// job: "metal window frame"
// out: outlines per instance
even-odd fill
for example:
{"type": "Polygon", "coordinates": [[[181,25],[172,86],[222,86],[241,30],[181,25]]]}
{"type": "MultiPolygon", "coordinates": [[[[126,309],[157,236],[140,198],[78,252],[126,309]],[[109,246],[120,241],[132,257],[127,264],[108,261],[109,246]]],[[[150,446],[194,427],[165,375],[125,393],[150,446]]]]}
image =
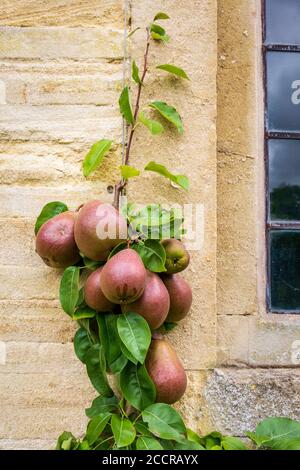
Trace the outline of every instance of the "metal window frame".
{"type": "Polygon", "coordinates": [[[266,44],[266,0],[262,0],[262,46],[263,68],[264,96],[264,155],[265,177],[265,223],[266,265],[267,278],[266,295],[266,302],[268,313],[275,314],[300,314],[300,308],[296,310],[272,309],[271,302],[271,276],[270,235],[271,231],[295,230],[300,230],[300,222],[292,221],[270,221],[270,197],[269,174],[269,140],[279,139],[296,140],[300,140],[300,132],[268,132],[268,111],[267,88],[267,52],[279,52],[300,53],[300,45],[266,44]]]}

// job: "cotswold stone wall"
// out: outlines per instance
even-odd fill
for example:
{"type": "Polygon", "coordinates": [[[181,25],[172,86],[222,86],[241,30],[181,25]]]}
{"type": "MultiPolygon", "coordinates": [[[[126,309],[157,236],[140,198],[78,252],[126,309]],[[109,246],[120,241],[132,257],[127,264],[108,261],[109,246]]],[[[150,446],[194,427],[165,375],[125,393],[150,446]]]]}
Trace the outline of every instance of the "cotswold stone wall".
{"type": "MultiPolygon", "coordinates": [[[[185,82],[150,72],[145,97],[172,101],[180,111],[185,125],[185,133],[182,138],[169,131],[154,140],[142,128],[136,133],[134,165],[142,168],[147,160],[154,159],[190,176],[191,190],[187,195],[162,182],[159,177],[136,180],[129,185],[129,197],[139,202],[169,202],[191,202],[204,204],[204,247],[192,253],[191,267],[185,274],[193,285],[194,302],[191,314],[170,336],[188,372],[189,384],[187,394],[179,405],[190,427],[202,432],[218,427],[223,431],[241,435],[263,417],[276,414],[300,417],[300,401],[298,395],[300,375],[291,358],[292,344],[300,335],[300,318],[267,315],[264,306],[264,211],[262,118],[260,0],[131,0],[127,5],[132,29],[145,23],[159,10],[167,11],[172,18],[166,25],[172,39],[167,46],[152,45],[150,63],[175,63],[187,70],[192,80],[185,82]]],[[[0,14],[0,318],[0,448],[52,448],[59,433],[66,429],[81,434],[86,426],[84,411],[96,394],[88,383],[84,368],[74,356],[72,341],[76,327],[60,308],[57,300],[60,274],[44,266],[34,252],[33,224],[42,206],[50,200],[63,200],[72,208],[93,197],[111,200],[106,188],[116,181],[121,158],[121,141],[122,125],[118,111],[118,96],[122,88],[124,5],[121,0],[3,0],[0,14]],[[81,161],[94,140],[110,136],[114,137],[115,145],[101,168],[86,181],[81,172],[81,161]]],[[[140,62],[143,38],[139,32],[133,38],[131,52],[140,62]]]]}

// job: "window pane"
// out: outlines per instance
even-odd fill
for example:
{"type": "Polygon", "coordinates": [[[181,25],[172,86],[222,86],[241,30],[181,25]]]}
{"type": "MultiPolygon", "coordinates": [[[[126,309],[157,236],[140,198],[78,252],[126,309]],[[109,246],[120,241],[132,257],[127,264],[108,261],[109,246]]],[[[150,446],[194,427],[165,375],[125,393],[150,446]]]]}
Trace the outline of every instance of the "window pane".
{"type": "Polygon", "coordinates": [[[300,132],[300,53],[293,52],[267,52],[267,91],[268,113],[268,130],[280,132],[300,132]]]}
{"type": "Polygon", "coordinates": [[[299,26],[300,22],[300,0],[266,0],[266,23],[267,27],[266,36],[266,44],[288,44],[295,45],[300,44],[300,30],[299,26]]]}
{"type": "Polygon", "coordinates": [[[270,140],[268,144],[269,146],[269,177],[270,199],[270,216],[272,221],[277,220],[289,220],[300,221],[300,140],[270,140]]]}
{"type": "Polygon", "coordinates": [[[300,231],[270,231],[270,250],[271,290],[270,294],[271,302],[271,310],[275,311],[284,310],[300,310],[300,231]]]}

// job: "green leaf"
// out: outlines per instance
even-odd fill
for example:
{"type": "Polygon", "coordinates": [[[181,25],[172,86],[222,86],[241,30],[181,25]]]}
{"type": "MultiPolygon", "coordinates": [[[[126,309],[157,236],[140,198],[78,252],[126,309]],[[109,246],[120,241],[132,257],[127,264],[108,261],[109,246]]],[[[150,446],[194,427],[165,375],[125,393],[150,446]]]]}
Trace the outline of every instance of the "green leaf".
{"type": "Polygon", "coordinates": [[[139,450],[163,450],[163,448],[159,442],[159,441],[152,437],[142,436],[138,438],[136,442],[136,449],[139,450]]]}
{"type": "Polygon", "coordinates": [[[131,362],[136,365],[138,364],[138,360],[134,357],[126,347],[125,345],[119,337],[119,342],[120,348],[124,356],[131,362]]]}
{"type": "Polygon", "coordinates": [[[79,308],[75,311],[72,317],[72,319],[77,321],[81,319],[92,318],[94,318],[96,314],[96,311],[91,308],[87,306],[84,307],[80,308],[79,308]]]}
{"type": "Polygon", "coordinates": [[[142,84],[142,82],[139,75],[139,69],[135,61],[133,59],[132,66],[132,79],[138,84],[142,84]]]}
{"type": "Polygon", "coordinates": [[[88,441],[84,440],[79,444],[79,445],[77,449],[78,450],[91,450],[90,446],[89,445],[88,441]]]}
{"type": "Polygon", "coordinates": [[[87,268],[94,271],[95,270],[102,266],[105,263],[103,262],[95,261],[88,259],[90,258],[84,257],[83,258],[83,262],[86,267],[87,268]]]}
{"type": "Polygon", "coordinates": [[[164,249],[159,240],[155,240],[147,239],[147,241],[132,245],[132,248],[137,251],[143,262],[146,268],[153,272],[158,273],[166,271],[165,265],[166,257],[166,253],[164,249]]]}
{"type": "Polygon", "coordinates": [[[73,434],[65,431],[58,438],[55,450],[70,450],[75,449],[73,448],[77,446],[77,441],[73,434]]]}
{"type": "Polygon", "coordinates": [[[145,424],[140,421],[138,421],[135,425],[137,433],[143,436],[152,437],[153,437],[153,435],[149,430],[146,424],[145,424]]]}
{"type": "Polygon", "coordinates": [[[85,363],[85,358],[87,351],[91,348],[92,344],[90,340],[89,336],[86,330],[82,328],[79,328],[76,333],[74,339],[74,347],[75,353],[78,359],[83,363],[85,363]]]}
{"type": "Polygon", "coordinates": [[[109,367],[114,374],[120,373],[122,369],[126,366],[127,359],[123,354],[120,347],[119,337],[118,333],[117,324],[117,316],[113,314],[101,314],[97,316],[97,321],[98,323],[100,340],[104,350],[107,363],[109,367]]]}
{"type": "Polygon", "coordinates": [[[236,437],[226,436],[222,439],[221,444],[222,448],[225,450],[247,450],[247,448],[244,442],[236,437]]]}
{"type": "Polygon", "coordinates": [[[140,112],[138,116],[138,121],[140,122],[148,128],[152,135],[158,135],[164,132],[164,128],[161,123],[155,120],[147,118],[147,116],[142,112],[140,112]]]}
{"type": "Polygon", "coordinates": [[[84,293],[84,289],[83,287],[79,289],[79,293],[78,298],[76,305],[76,308],[81,308],[86,306],[85,302],[84,293]]]}
{"type": "Polygon", "coordinates": [[[109,397],[105,397],[99,396],[93,400],[91,407],[86,409],[85,413],[87,417],[92,418],[101,414],[106,413],[112,413],[118,410],[118,401],[116,397],[115,396],[109,397]]]}
{"type": "Polygon", "coordinates": [[[120,387],[123,394],[126,400],[138,410],[144,410],[148,406],[154,403],[156,398],[156,389],[144,365],[137,365],[130,363],[128,363],[121,373],[120,376],[120,387]]]}
{"type": "Polygon", "coordinates": [[[130,420],[121,417],[116,414],[114,414],[111,419],[111,426],[115,440],[116,446],[120,448],[130,445],[134,440],[136,436],[136,431],[133,425],[130,420]]]}
{"type": "Polygon", "coordinates": [[[135,177],[140,175],[140,171],[134,167],[127,165],[123,165],[119,168],[121,169],[121,174],[122,178],[126,179],[126,180],[130,178],[135,177]]]}
{"type": "Polygon", "coordinates": [[[151,171],[159,174],[167,178],[184,189],[187,190],[189,189],[189,180],[187,176],[183,175],[176,175],[169,172],[165,166],[161,164],[159,164],[153,161],[151,161],[146,165],[145,170],[147,171],[151,171]]]}
{"type": "Polygon", "coordinates": [[[127,39],[128,39],[134,34],[136,34],[134,33],[141,29],[141,27],[137,27],[127,35],[127,39]]]}
{"type": "Polygon", "coordinates": [[[205,448],[199,443],[194,442],[189,440],[183,440],[185,441],[175,443],[174,448],[176,450],[205,450],[205,448]]]}
{"type": "Polygon", "coordinates": [[[92,344],[94,344],[99,343],[99,339],[98,332],[94,331],[93,325],[94,319],[84,318],[83,319],[79,319],[78,322],[81,327],[85,329],[92,344]]]}
{"type": "Polygon", "coordinates": [[[86,156],[83,162],[83,173],[85,177],[89,176],[102,162],[104,157],[109,151],[112,145],[112,141],[107,139],[103,139],[93,144],[90,150],[86,156]]]}
{"type": "Polygon", "coordinates": [[[153,21],[160,20],[165,20],[170,18],[166,13],[162,12],[158,12],[155,16],[153,21]]]}
{"type": "Polygon", "coordinates": [[[119,336],[121,340],[129,351],[140,363],[144,363],[145,358],[151,341],[151,331],[149,326],[145,319],[141,316],[132,312],[131,312],[118,316],[117,325],[119,336]]]}
{"type": "Polygon", "coordinates": [[[131,103],[128,86],[125,86],[120,96],[119,101],[119,105],[121,114],[129,124],[134,124],[134,118],[131,103]]]}
{"type": "Polygon", "coordinates": [[[43,224],[55,216],[61,213],[68,211],[68,207],[63,203],[58,201],[54,201],[49,203],[45,205],[36,220],[35,227],[35,235],[36,235],[43,224]]]}
{"type": "Polygon", "coordinates": [[[280,417],[266,419],[258,425],[254,433],[247,433],[248,437],[254,441],[259,447],[261,447],[273,450],[300,450],[300,422],[288,418],[280,417]]]}
{"type": "Polygon", "coordinates": [[[98,344],[95,344],[88,350],[85,356],[85,359],[87,370],[88,375],[92,384],[99,394],[103,395],[105,397],[113,397],[113,392],[110,387],[107,380],[106,371],[105,357],[104,356],[103,347],[98,344]]]}
{"type": "Polygon", "coordinates": [[[187,436],[188,440],[197,443],[201,444],[201,437],[196,433],[192,430],[188,428],[187,429],[187,436]]]}
{"type": "Polygon", "coordinates": [[[169,37],[166,33],[165,29],[158,25],[154,23],[150,26],[151,37],[155,40],[161,41],[164,42],[168,42],[170,38],[169,37]]]}
{"type": "Polygon", "coordinates": [[[183,134],[183,124],[180,116],[175,107],[171,106],[164,102],[159,101],[155,101],[149,104],[150,108],[151,108],[157,111],[167,120],[175,126],[180,134],[183,134]]]}
{"type": "Polygon", "coordinates": [[[184,79],[190,80],[190,79],[184,70],[181,68],[171,64],[163,64],[156,67],[156,68],[167,72],[175,75],[184,79]]]}
{"type": "Polygon", "coordinates": [[[63,309],[65,313],[66,313],[72,317],[75,311],[79,296],[79,276],[80,272],[79,268],[74,266],[69,266],[64,272],[61,280],[60,287],[60,302],[63,309]]]}
{"type": "Polygon", "coordinates": [[[163,439],[169,439],[181,442],[185,440],[185,436],[186,430],[184,423],[181,417],[177,411],[169,405],[161,403],[156,403],[146,408],[142,413],[143,421],[147,423],[150,431],[157,436],[163,439]]]}
{"type": "Polygon", "coordinates": [[[109,421],[111,417],[111,413],[103,413],[99,415],[92,418],[88,424],[85,438],[88,442],[91,446],[99,437],[109,421]]]}

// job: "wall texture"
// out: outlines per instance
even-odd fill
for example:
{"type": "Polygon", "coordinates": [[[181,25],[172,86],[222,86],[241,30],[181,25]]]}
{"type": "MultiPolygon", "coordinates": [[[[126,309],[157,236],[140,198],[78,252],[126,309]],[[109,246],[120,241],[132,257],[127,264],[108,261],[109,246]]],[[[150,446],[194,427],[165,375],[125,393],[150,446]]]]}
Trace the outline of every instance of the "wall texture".
{"type": "MultiPolygon", "coordinates": [[[[169,130],[155,141],[142,129],[136,132],[134,162],[140,169],[149,159],[155,159],[177,170],[186,172],[191,180],[191,192],[187,195],[167,185],[162,185],[159,177],[130,183],[129,196],[140,202],[171,202],[191,202],[204,204],[205,226],[204,247],[192,253],[191,266],[186,275],[193,285],[195,299],[191,315],[170,335],[188,371],[189,383],[187,394],[179,405],[191,427],[202,432],[217,427],[225,431],[241,435],[263,417],[276,414],[300,417],[299,383],[300,375],[292,360],[293,343],[300,335],[299,318],[267,315],[264,308],[263,179],[263,154],[262,127],[263,107],[261,63],[260,0],[218,0],[196,0],[130,1],[129,6],[131,29],[144,24],[159,10],[168,11],[172,18],[167,27],[173,40],[166,46],[152,45],[150,63],[177,63],[187,70],[192,80],[186,83],[150,71],[145,99],[154,97],[173,102],[180,110],[185,126],[185,136],[179,137],[169,130]]],[[[0,448],[52,448],[56,438],[65,429],[80,435],[85,427],[84,409],[95,395],[86,378],[84,368],[74,356],[72,341],[76,327],[60,310],[57,299],[60,274],[44,266],[34,252],[33,224],[43,204],[52,200],[63,200],[73,208],[92,197],[111,200],[106,187],[116,182],[116,170],[121,161],[121,124],[117,103],[122,84],[124,7],[122,0],[48,0],[4,0],[0,14],[0,162],[1,177],[0,198],[0,342],[0,448]],[[116,144],[100,169],[86,181],[81,174],[81,161],[91,144],[98,138],[113,136],[116,144]]],[[[132,47],[136,60],[140,65],[143,39],[139,31],[133,38],[132,47]]]]}

